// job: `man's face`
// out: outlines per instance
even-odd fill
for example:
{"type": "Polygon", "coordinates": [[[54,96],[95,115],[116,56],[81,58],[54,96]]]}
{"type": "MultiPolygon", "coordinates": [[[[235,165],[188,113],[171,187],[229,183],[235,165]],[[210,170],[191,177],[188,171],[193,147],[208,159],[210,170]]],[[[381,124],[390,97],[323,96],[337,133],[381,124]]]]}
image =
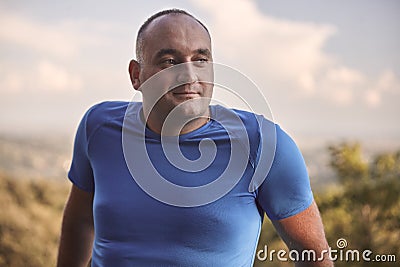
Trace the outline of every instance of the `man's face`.
{"type": "Polygon", "coordinates": [[[158,77],[155,83],[151,80],[146,83],[141,89],[143,96],[143,104],[145,108],[154,105],[152,112],[160,118],[165,118],[175,107],[179,106],[177,114],[186,118],[194,118],[208,115],[208,107],[213,90],[212,79],[212,64],[206,64],[212,62],[211,47],[211,40],[206,30],[196,21],[192,18],[186,15],[164,15],[151,23],[145,31],[143,37],[142,62],[140,62],[140,68],[139,79],[141,85],[157,73],[163,70],[167,70],[152,78],[158,77]],[[155,105],[155,102],[162,94],[160,99],[155,105]]]}

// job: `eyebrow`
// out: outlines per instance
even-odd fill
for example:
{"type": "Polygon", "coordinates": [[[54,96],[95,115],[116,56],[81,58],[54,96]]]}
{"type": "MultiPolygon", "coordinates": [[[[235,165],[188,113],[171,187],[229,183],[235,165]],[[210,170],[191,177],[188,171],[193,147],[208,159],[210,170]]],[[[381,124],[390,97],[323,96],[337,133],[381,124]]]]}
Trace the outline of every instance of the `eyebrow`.
{"type": "Polygon", "coordinates": [[[163,49],[161,49],[156,53],[156,57],[154,58],[159,58],[165,55],[172,54],[170,55],[175,55],[180,53],[175,49],[167,48],[163,49]]]}
{"type": "MultiPolygon", "coordinates": [[[[156,54],[156,57],[154,58],[159,58],[165,55],[179,55],[180,53],[178,50],[170,48],[162,48],[164,49],[160,49],[156,54]]],[[[211,52],[209,49],[205,48],[199,48],[194,51],[195,53],[203,55],[208,57],[211,58],[211,52]]]]}
{"type": "Polygon", "coordinates": [[[197,49],[196,52],[199,54],[204,55],[210,58],[211,58],[211,51],[209,49],[205,49],[199,48],[201,49],[197,49]]]}

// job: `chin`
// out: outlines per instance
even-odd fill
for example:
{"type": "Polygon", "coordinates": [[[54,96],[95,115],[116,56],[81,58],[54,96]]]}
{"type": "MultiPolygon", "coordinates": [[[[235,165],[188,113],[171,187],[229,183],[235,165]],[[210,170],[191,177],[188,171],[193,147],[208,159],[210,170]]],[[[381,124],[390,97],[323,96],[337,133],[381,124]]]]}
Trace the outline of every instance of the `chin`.
{"type": "Polygon", "coordinates": [[[199,117],[203,117],[208,115],[209,102],[211,102],[207,99],[203,99],[199,98],[198,99],[194,99],[188,100],[179,104],[180,105],[176,105],[174,109],[173,114],[186,119],[195,119],[199,117]]]}

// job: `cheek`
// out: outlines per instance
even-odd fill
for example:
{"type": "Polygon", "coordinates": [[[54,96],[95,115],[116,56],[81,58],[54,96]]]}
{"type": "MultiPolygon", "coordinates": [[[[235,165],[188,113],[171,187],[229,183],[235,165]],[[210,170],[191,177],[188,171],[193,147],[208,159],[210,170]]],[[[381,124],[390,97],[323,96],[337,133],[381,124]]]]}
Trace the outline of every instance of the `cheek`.
{"type": "Polygon", "coordinates": [[[146,87],[152,88],[152,90],[156,90],[160,92],[167,92],[169,88],[173,88],[179,85],[177,78],[175,73],[170,73],[167,69],[153,68],[147,68],[142,70],[139,77],[142,84],[146,81],[146,87]]]}
{"type": "Polygon", "coordinates": [[[204,84],[203,87],[203,96],[209,98],[211,98],[213,93],[213,89],[214,85],[212,84],[204,84]]]}
{"type": "Polygon", "coordinates": [[[144,69],[142,69],[139,75],[139,79],[142,85],[156,73],[155,71],[152,71],[146,68],[144,69]]]}
{"type": "Polygon", "coordinates": [[[164,96],[169,90],[173,84],[173,80],[171,77],[167,76],[162,73],[159,73],[159,70],[148,70],[141,72],[140,79],[141,85],[141,89],[143,96],[146,100],[151,102],[156,101],[164,96]]]}

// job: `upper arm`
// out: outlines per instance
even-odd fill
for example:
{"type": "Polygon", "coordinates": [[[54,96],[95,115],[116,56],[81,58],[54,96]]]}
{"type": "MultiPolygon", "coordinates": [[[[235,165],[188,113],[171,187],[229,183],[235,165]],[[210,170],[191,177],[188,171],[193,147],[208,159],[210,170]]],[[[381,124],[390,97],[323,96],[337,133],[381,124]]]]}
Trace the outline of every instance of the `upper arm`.
{"type": "Polygon", "coordinates": [[[313,248],[316,246],[321,246],[325,248],[326,244],[325,236],[323,226],[316,203],[314,202],[307,209],[293,216],[284,219],[272,221],[277,231],[282,238],[290,249],[300,249],[313,248]]]}
{"type": "Polygon", "coordinates": [[[90,115],[94,107],[87,111],[80,122],[75,136],[72,161],[69,172],[68,173],[68,177],[75,186],[79,188],[88,192],[94,191],[94,179],[92,167],[91,162],[89,155],[89,138],[91,131],[93,127],[89,121],[90,115]]]}
{"type": "MultiPolygon", "coordinates": [[[[326,240],[322,221],[316,204],[314,201],[307,209],[293,216],[284,219],[272,221],[275,228],[290,250],[297,250],[300,256],[302,250],[313,250],[315,253],[315,259],[324,257],[324,261],[320,260],[313,263],[316,266],[333,266],[331,261],[328,258],[328,245],[326,240]]],[[[307,262],[306,266],[311,266],[311,262],[307,262]]],[[[299,260],[307,261],[307,258],[303,259],[299,260]]]]}
{"type": "Polygon", "coordinates": [[[87,192],[76,187],[78,186],[72,185],[70,194],[65,208],[64,214],[65,220],[74,220],[92,227],[93,223],[93,196],[94,196],[93,192],[87,192]]]}
{"type": "Polygon", "coordinates": [[[73,184],[71,190],[64,212],[64,216],[62,226],[57,264],[58,267],[67,266],[87,266],[91,256],[92,244],[93,246],[94,229],[92,208],[93,198],[93,193],[87,192],[80,189],[73,184]]]}
{"type": "MultiPolygon", "coordinates": [[[[258,190],[257,201],[266,213],[273,223],[277,231],[289,248],[300,252],[306,249],[311,249],[315,251],[317,259],[323,255],[326,261],[314,262],[315,266],[331,266],[331,262],[327,259],[328,247],[324,232],[322,221],[316,203],[314,202],[307,169],[301,153],[294,141],[281,129],[277,125],[276,130],[277,137],[276,150],[273,164],[265,180],[258,190]]],[[[309,261],[304,266],[313,266],[309,261]]]]}
{"type": "MultiPolygon", "coordinates": [[[[257,194],[257,201],[271,220],[278,220],[290,217],[303,211],[309,207],[313,200],[313,196],[310,184],[308,172],[302,155],[299,149],[291,137],[286,134],[279,126],[276,126],[276,147],[273,162],[268,174],[264,181],[258,189],[257,194]]],[[[263,164],[263,162],[258,162],[258,164],[263,164]]]]}

